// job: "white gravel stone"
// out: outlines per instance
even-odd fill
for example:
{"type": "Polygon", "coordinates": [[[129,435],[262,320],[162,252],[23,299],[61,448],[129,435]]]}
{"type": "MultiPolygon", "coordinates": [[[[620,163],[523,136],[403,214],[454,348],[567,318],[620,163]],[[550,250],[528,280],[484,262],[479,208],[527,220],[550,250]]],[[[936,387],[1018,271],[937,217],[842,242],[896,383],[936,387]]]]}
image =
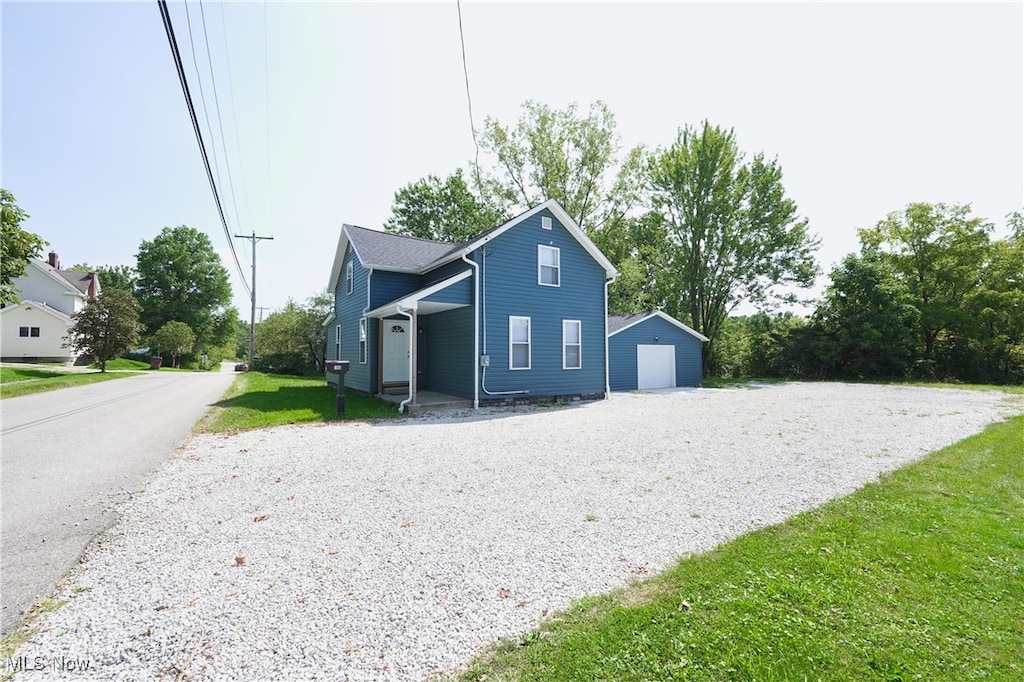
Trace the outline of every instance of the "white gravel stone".
{"type": "MultiPolygon", "coordinates": [[[[663,569],[684,554],[703,551],[753,528],[762,527],[856,489],[885,472],[981,430],[985,425],[1022,409],[1001,393],[868,385],[778,384],[752,388],[615,394],[609,400],[562,408],[524,408],[450,412],[390,421],[285,427],[234,434],[194,436],[122,509],[121,520],[96,540],[61,589],[68,604],[38,621],[39,631],[14,654],[47,664],[64,658],[91,662],[85,678],[110,680],[159,679],[289,679],[414,680],[457,670],[494,639],[522,634],[575,598],[611,589],[663,569]]],[[[84,679],[81,670],[65,674],[52,665],[41,675],[84,679]]]]}

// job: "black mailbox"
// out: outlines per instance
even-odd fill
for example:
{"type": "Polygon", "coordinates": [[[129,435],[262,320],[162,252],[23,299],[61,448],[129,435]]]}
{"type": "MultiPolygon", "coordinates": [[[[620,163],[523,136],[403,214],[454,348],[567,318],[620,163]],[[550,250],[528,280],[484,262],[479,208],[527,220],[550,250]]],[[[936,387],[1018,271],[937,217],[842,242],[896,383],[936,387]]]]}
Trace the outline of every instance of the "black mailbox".
{"type": "Polygon", "coordinates": [[[345,411],[345,375],[349,369],[350,364],[349,361],[331,360],[327,360],[325,363],[326,372],[338,375],[337,411],[337,415],[342,415],[345,411]]]}

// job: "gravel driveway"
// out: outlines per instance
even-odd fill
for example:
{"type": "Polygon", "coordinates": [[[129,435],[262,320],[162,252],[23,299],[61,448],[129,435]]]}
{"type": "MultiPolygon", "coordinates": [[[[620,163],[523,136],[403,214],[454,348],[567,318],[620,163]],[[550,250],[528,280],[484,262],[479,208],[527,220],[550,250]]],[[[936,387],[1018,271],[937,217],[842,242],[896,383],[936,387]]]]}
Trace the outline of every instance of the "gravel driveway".
{"type": "Polygon", "coordinates": [[[754,388],[615,395],[609,400],[571,407],[468,411],[382,422],[277,428],[230,435],[197,435],[122,509],[123,519],[95,542],[63,588],[67,605],[41,619],[42,630],[16,652],[59,673],[60,661],[89,662],[89,675],[104,679],[153,679],[185,672],[189,679],[417,679],[458,668],[494,639],[524,632],[577,596],[604,591],[663,568],[682,554],[701,550],[858,488],[878,475],[981,430],[985,425],[1020,409],[995,392],[835,384],[781,384],[754,388]]]}

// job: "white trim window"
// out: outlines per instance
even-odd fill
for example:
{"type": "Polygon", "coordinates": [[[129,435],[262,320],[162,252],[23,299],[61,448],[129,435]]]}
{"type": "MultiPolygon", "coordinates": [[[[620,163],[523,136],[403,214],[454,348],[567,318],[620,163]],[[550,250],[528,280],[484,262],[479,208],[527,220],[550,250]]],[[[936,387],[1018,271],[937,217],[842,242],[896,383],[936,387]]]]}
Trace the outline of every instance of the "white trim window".
{"type": "Polygon", "coordinates": [[[341,359],[341,349],[342,351],[341,338],[342,328],[340,324],[337,324],[335,332],[335,342],[336,354],[334,359],[339,360],[341,359]]]}
{"type": "Polygon", "coordinates": [[[367,322],[366,318],[361,318],[359,321],[359,346],[358,350],[359,354],[359,364],[367,364],[367,322]]]}
{"type": "Polygon", "coordinates": [[[19,329],[19,337],[24,338],[40,338],[40,327],[21,326],[19,329]]]}
{"type": "Polygon", "coordinates": [[[350,260],[347,265],[346,270],[346,295],[349,295],[353,293],[354,283],[354,273],[353,262],[350,260]]]}
{"type": "Polygon", "coordinates": [[[531,366],[531,317],[509,316],[509,370],[529,370],[531,366]]]}
{"type": "Polygon", "coordinates": [[[560,287],[560,248],[543,245],[538,245],[538,285],[547,286],[560,287]]]}
{"type": "Polygon", "coordinates": [[[582,362],[581,341],[581,321],[577,320],[563,320],[562,324],[563,340],[563,369],[570,370],[577,369],[581,369],[582,362]]]}

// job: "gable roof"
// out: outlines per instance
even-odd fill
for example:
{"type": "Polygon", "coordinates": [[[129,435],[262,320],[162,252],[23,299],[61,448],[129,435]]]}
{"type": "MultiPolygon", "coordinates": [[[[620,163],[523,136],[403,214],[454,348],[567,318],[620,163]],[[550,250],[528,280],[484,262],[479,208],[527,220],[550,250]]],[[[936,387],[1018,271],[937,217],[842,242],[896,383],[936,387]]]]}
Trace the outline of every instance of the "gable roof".
{"type": "Polygon", "coordinates": [[[657,317],[677,327],[698,339],[702,342],[709,342],[708,338],[688,326],[665,313],[663,311],[657,310],[623,316],[609,316],[607,319],[607,328],[609,337],[636,325],[650,318],[657,317]]]}
{"type": "Polygon", "coordinates": [[[69,326],[74,323],[71,317],[59,310],[52,308],[44,302],[33,301],[29,300],[23,300],[16,304],[10,304],[0,310],[0,315],[18,310],[28,310],[34,307],[59,319],[69,326]]]}
{"type": "Polygon", "coordinates": [[[55,268],[45,261],[33,259],[30,263],[73,293],[89,296],[90,292],[90,287],[95,277],[95,290],[98,295],[100,290],[99,281],[95,273],[83,270],[64,270],[55,268]]]}
{"type": "Polygon", "coordinates": [[[327,289],[333,291],[341,274],[341,267],[347,247],[351,245],[362,265],[367,268],[421,274],[466,255],[523,221],[544,210],[549,210],[605,271],[609,279],[618,274],[616,269],[576,223],[555,200],[550,199],[461,244],[455,244],[405,236],[343,223],[327,289]]]}

